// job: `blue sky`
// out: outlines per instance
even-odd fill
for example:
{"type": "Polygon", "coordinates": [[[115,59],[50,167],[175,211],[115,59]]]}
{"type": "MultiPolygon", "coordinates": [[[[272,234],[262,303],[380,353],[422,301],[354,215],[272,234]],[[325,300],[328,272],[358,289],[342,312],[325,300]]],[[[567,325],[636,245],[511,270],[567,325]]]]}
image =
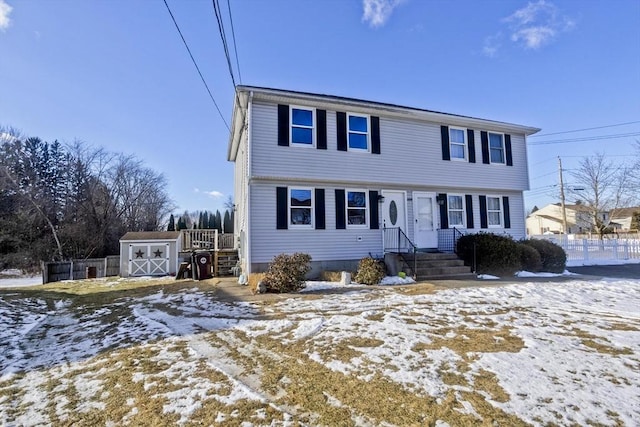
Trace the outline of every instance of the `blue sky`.
{"type": "MultiPolygon", "coordinates": [[[[347,96],[539,127],[541,136],[529,138],[530,192],[525,193],[527,208],[556,201],[557,157],[561,156],[568,175],[582,157],[601,151],[619,163],[631,160],[634,140],[640,140],[640,2],[636,0],[590,1],[552,1],[300,0],[230,0],[243,84],[347,96]],[[630,122],[637,123],[582,132],[543,136],[554,133],[630,122]],[[562,140],[601,136],[605,138],[570,142],[562,140]]],[[[0,125],[16,127],[26,135],[68,142],[78,139],[114,151],[133,154],[168,178],[168,191],[178,207],[175,211],[220,209],[233,190],[233,165],[226,161],[228,132],[188,55],[162,0],[0,0],[0,125]]],[[[226,122],[231,122],[233,88],[210,0],[167,0],[226,122]]],[[[221,3],[230,44],[232,43],[226,0],[221,3]]]]}

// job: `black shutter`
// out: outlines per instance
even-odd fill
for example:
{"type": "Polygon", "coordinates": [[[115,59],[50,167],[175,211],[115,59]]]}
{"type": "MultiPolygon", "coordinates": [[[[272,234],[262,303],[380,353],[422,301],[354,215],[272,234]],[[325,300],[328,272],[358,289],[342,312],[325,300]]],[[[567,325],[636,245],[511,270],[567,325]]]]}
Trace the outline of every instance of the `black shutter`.
{"type": "Polygon", "coordinates": [[[513,166],[512,153],[511,135],[505,134],[505,146],[506,162],[507,166],[513,166]]]}
{"type": "Polygon", "coordinates": [[[445,160],[450,160],[450,156],[449,135],[449,130],[448,126],[441,126],[441,133],[442,155],[442,159],[445,160]]]}
{"type": "Polygon", "coordinates": [[[485,229],[488,228],[487,213],[487,205],[486,196],[479,196],[480,214],[480,218],[481,228],[485,229]]]}
{"type": "Polygon", "coordinates": [[[327,139],[326,116],[326,110],[322,110],[318,109],[316,112],[316,119],[317,123],[316,134],[316,140],[317,138],[316,145],[317,149],[327,149],[327,139]]]}
{"type": "Polygon", "coordinates": [[[347,133],[346,112],[336,112],[337,137],[337,149],[340,151],[347,151],[347,133]]]}
{"type": "Polygon", "coordinates": [[[379,117],[371,116],[371,126],[372,148],[372,154],[381,154],[380,139],[380,132],[379,117]]]}
{"type": "Polygon", "coordinates": [[[509,199],[507,196],[503,196],[503,204],[504,224],[504,228],[511,228],[510,220],[510,216],[509,199]]]}
{"type": "Polygon", "coordinates": [[[289,120],[289,106],[280,104],[278,106],[278,146],[289,146],[289,129],[290,125],[289,120]]]}
{"type": "Polygon", "coordinates": [[[287,187],[277,187],[276,190],[277,229],[288,229],[288,211],[287,213],[288,205],[288,200],[287,202],[288,195],[288,191],[287,187]]]}
{"type": "Polygon", "coordinates": [[[379,229],[378,201],[378,191],[369,191],[369,208],[370,212],[369,216],[370,222],[370,229],[379,229]]]}
{"type": "Polygon", "coordinates": [[[476,161],[475,150],[475,134],[473,129],[467,129],[468,150],[469,158],[469,162],[471,163],[475,163],[476,161]]]}
{"type": "Polygon", "coordinates": [[[490,163],[489,150],[489,146],[488,135],[486,131],[481,131],[481,135],[482,155],[483,162],[484,164],[488,164],[490,163]]]}
{"type": "Polygon", "coordinates": [[[346,229],[346,221],[345,198],[345,190],[341,189],[335,189],[335,199],[336,221],[336,229],[346,229]]]}
{"type": "Polygon", "coordinates": [[[466,226],[469,230],[470,229],[474,228],[473,207],[472,196],[470,195],[465,195],[466,218],[466,226]]]}
{"type": "Polygon", "coordinates": [[[326,229],[325,218],[325,189],[315,189],[315,229],[326,229]]]}
{"type": "Polygon", "coordinates": [[[448,222],[448,215],[447,198],[447,194],[443,193],[441,193],[437,195],[437,200],[444,202],[441,204],[439,204],[440,208],[440,228],[442,229],[446,229],[449,227],[448,222]]]}

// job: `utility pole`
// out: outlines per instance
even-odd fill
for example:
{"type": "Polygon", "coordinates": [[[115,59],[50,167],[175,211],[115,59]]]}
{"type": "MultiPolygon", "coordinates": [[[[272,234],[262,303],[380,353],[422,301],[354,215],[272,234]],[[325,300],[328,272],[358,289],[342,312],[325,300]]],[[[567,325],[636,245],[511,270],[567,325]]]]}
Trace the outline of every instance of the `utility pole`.
{"type": "Polygon", "coordinates": [[[562,164],[560,156],[558,156],[559,176],[560,190],[561,204],[563,224],[563,234],[567,234],[567,221],[566,214],[565,199],[563,179],[562,164]]]}

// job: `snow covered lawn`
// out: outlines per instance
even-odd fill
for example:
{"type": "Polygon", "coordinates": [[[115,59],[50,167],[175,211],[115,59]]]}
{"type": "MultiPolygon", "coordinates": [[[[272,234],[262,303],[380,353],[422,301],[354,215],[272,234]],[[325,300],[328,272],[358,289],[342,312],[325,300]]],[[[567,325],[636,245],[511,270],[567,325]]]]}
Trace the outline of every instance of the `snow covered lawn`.
{"type": "Polygon", "coordinates": [[[362,288],[331,294],[303,294],[282,300],[231,303],[218,301],[214,290],[181,287],[145,288],[132,294],[101,292],[100,297],[16,290],[0,292],[0,425],[241,425],[440,425],[635,425],[640,417],[640,281],[626,280],[574,281],[525,283],[435,291],[423,284],[402,287],[362,288]]]}

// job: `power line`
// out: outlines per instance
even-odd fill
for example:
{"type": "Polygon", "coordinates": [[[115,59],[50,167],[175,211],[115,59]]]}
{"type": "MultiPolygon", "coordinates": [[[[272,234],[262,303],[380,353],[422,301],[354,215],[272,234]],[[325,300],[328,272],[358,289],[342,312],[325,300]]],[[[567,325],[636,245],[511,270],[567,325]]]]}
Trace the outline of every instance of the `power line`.
{"type": "Polygon", "coordinates": [[[238,74],[238,78],[241,85],[242,83],[241,73],[240,69],[239,60],[237,49],[237,46],[234,27],[233,22],[230,3],[230,0],[227,0],[227,3],[229,16],[231,27],[233,43],[234,47],[234,51],[236,59],[236,66],[238,74]]]}
{"type": "Polygon", "coordinates": [[[567,139],[552,140],[542,141],[538,141],[530,142],[529,145],[544,145],[577,142],[592,141],[608,139],[625,138],[623,137],[639,136],[640,132],[631,132],[633,133],[617,134],[605,135],[586,137],[567,139]]]}
{"type": "Polygon", "coordinates": [[[201,79],[223,122],[228,130],[230,131],[230,128],[225,119],[217,103],[214,98],[212,93],[201,72],[182,33],[172,12],[167,2],[167,0],[163,0],[166,7],[180,36],[199,75],[201,79]]]}
{"type": "Polygon", "coordinates": [[[632,124],[640,123],[640,121],[631,121],[633,122],[628,122],[617,124],[608,125],[589,128],[557,132],[544,134],[532,135],[528,138],[549,136],[569,133],[580,132],[584,131],[602,129],[606,128],[622,126],[632,124]]]}
{"type": "Polygon", "coordinates": [[[229,71],[234,88],[235,90],[236,84],[229,52],[227,40],[219,4],[217,0],[212,0],[212,2],[220,36],[222,41],[223,48],[229,71]]]}

